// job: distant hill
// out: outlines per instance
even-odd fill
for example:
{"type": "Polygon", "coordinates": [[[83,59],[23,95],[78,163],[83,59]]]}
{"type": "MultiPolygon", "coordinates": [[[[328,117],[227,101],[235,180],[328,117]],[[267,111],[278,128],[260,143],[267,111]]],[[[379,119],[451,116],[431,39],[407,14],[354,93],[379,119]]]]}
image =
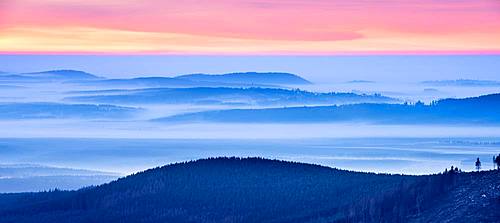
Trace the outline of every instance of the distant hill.
{"type": "Polygon", "coordinates": [[[173,78],[167,77],[139,77],[141,78],[119,79],[108,79],[85,82],[85,84],[98,85],[110,85],[114,87],[125,86],[134,86],[138,87],[145,86],[150,86],[154,87],[158,86],[189,86],[196,85],[196,83],[188,80],[181,80],[173,78]]]}
{"type": "Polygon", "coordinates": [[[66,100],[84,102],[111,103],[136,104],[137,103],[146,104],[150,103],[177,104],[187,103],[202,104],[221,104],[254,105],[277,105],[336,104],[357,103],[368,102],[391,103],[400,102],[396,99],[376,94],[372,95],[365,95],[350,93],[315,93],[306,91],[271,88],[232,88],[220,87],[214,88],[198,87],[196,88],[156,88],[132,90],[115,90],[80,92],[70,92],[79,96],[66,97],[66,100]]]}
{"type": "Polygon", "coordinates": [[[1,81],[22,82],[35,82],[44,81],[42,82],[51,81],[65,81],[86,80],[90,80],[99,79],[101,78],[92,74],[81,71],[71,70],[53,70],[51,71],[35,72],[31,73],[13,74],[1,75],[0,78],[1,81]]]}
{"type": "Polygon", "coordinates": [[[23,89],[26,87],[14,85],[1,85],[0,83],[0,90],[5,89],[23,89]]]}
{"type": "Polygon", "coordinates": [[[348,81],[345,83],[354,84],[366,84],[375,83],[377,82],[366,80],[351,80],[353,81],[348,81]]]}
{"type": "Polygon", "coordinates": [[[70,76],[73,80],[67,80],[77,84],[91,85],[121,87],[208,87],[277,87],[281,85],[294,85],[311,84],[310,82],[296,75],[287,73],[259,73],[255,72],[222,74],[218,75],[200,74],[192,74],[173,77],[159,77],[149,76],[134,78],[110,79],[99,78],[93,75],[81,71],[63,70],[58,71],[51,71],[25,74],[17,75],[17,78],[30,78],[41,77],[62,78],[69,79],[70,76]]]}
{"type": "Polygon", "coordinates": [[[105,172],[99,171],[80,169],[67,168],[47,166],[43,165],[33,164],[0,164],[0,178],[16,178],[23,177],[44,176],[65,175],[69,176],[74,175],[118,175],[115,173],[105,172]]]}
{"type": "Polygon", "coordinates": [[[353,104],[333,106],[293,107],[283,108],[218,110],[184,114],[158,119],[156,121],[173,122],[286,122],[358,122],[392,124],[430,124],[434,123],[439,124],[496,124],[500,123],[500,94],[494,94],[477,97],[461,99],[445,99],[434,102],[428,106],[421,103],[413,104],[381,104],[375,103],[353,104]]]}
{"type": "Polygon", "coordinates": [[[53,70],[49,71],[37,72],[29,73],[25,73],[21,75],[26,76],[40,78],[52,78],[73,79],[95,79],[100,78],[92,74],[86,72],[74,70],[53,70]]]}
{"type": "Polygon", "coordinates": [[[10,82],[32,82],[47,81],[47,79],[43,78],[39,78],[28,76],[21,75],[15,74],[7,74],[5,75],[0,75],[0,81],[9,83],[10,82]]]}
{"type": "Polygon", "coordinates": [[[12,164],[8,165],[4,164],[0,164],[0,192],[14,192],[37,191],[42,191],[52,189],[56,187],[60,189],[78,189],[85,185],[87,186],[105,183],[115,179],[119,177],[119,174],[114,173],[77,169],[63,168],[39,165],[27,164],[12,164]]]}
{"type": "MultiPolygon", "coordinates": [[[[69,192],[59,191],[40,193],[0,194],[0,222],[6,223],[13,222],[73,222],[210,222],[417,222],[421,219],[431,219],[435,206],[443,213],[449,213],[447,219],[468,222],[480,219],[484,222],[494,222],[499,213],[500,191],[490,188],[500,181],[500,174],[493,172],[473,173],[453,173],[425,176],[407,176],[351,172],[316,165],[255,158],[213,158],[169,165],[148,170],[99,186],[69,192]],[[465,202],[465,206],[455,209],[454,205],[460,205],[465,202]],[[471,205],[467,199],[473,199],[477,202],[471,205]],[[482,198],[482,194],[487,194],[487,199],[482,198]],[[466,191],[457,197],[453,195],[466,191]]],[[[446,218],[438,218],[438,222],[446,218]]]]}
{"type": "Polygon", "coordinates": [[[33,176],[27,177],[5,178],[0,178],[0,193],[17,193],[29,191],[47,191],[56,188],[63,190],[74,190],[87,186],[98,185],[109,182],[118,178],[120,176],[112,175],[49,175],[45,176],[33,176]]]}
{"type": "Polygon", "coordinates": [[[275,73],[271,72],[265,73],[252,72],[242,73],[234,73],[214,75],[204,74],[192,74],[173,77],[155,77],[148,76],[135,78],[109,79],[103,78],[86,72],[74,70],[53,70],[49,71],[27,73],[13,74],[0,74],[0,81],[10,81],[14,82],[19,81],[23,82],[50,81],[61,81],[80,84],[91,85],[111,85],[115,87],[194,87],[276,87],[280,85],[297,85],[310,84],[312,83],[296,75],[288,73],[275,73]]]}
{"type": "Polygon", "coordinates": [[[140,110],[136,108],[115,106],[113,105],[102,105],[80,104],[67,104],[55,103],[36,102],[32,103],[0,103],[0,119],[36,119],[59,118],[82,118],[99,119],[103,118],[108,119],[130,117],[140,110]]]}
{"type": "Polygon", "coordinates": [[[244,83],[230,83],[216,82],[198,81],[168,77],[138,77],[140,78],[120,79],[106,79],[98,80],[80,81],[74,82],[77,83],[87,85],[105,86],[109,86],[114,88],[121,87],[131,87],[135,88],[146,87],[170,87],[174,88],[187,87],[249,87],[253,86],[268,87],[277,87],[270,85],[262,85],[256,84],[256,85],[244,83]]]}
{"type": "Polygon", "coordinates": [[[455,86],[474,87],[495,86],[500,86],[500,81],[486,80],[481,80],[463,79],[459,79],[457,80],[445,80],[425,81],[421,82],[421,84],[429,85],[434,86],[455,86]]]}
{"type": "Polygon", "coordinates": [[[194,81],[212,82],[229,83],[249,84],[253,84],[276,85],[298,85],[311,84],[311,82],[297,75],[289,73],[269,72],[265,73],[253,72],[246,72],[242,73],[233,73],[212,75],[206,74],[193,74],[177,76],[176,78],[179,79],[194,81]]]}

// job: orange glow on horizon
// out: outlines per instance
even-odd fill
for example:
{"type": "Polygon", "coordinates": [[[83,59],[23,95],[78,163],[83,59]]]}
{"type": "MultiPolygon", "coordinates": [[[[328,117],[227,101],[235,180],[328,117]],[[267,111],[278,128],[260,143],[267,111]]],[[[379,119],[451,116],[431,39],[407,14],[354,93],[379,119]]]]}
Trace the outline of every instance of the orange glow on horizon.
{"type": "Polygon", "coordinates": [[[264,54],[293,55],[364,54],[498,54],[500,50],[500,2],[495,0],[459,1],[420,0],[398,1],[355,1],[327,0],[310,1],[306,0],[234,0],[204,1],[189,0],[177,1],[145,0],[112,0],[104,1],[90,0],[83,2],[72,0],[5,0],[0,3],[0,54],[182,54],[253,55],[264,54]]]}

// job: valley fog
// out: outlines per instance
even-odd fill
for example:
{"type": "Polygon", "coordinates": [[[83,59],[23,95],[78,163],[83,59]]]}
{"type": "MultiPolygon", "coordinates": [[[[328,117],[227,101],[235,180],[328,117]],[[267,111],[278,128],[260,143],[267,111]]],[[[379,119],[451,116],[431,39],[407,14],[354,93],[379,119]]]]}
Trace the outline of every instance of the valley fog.
{"type": "MultiPolygon", "coordinates": [[[[348,170],[368,172],[421,175],[441,172],[452,165],[466,171],[474,171],[474,160],[479,157],[484,163],[483,169],[494,168],[489,163],[491,157],[500,151],[500,122],[498,110],[498,89],[500,83],[495,80],[433,79],[429,76],[406,80],[389,77],[371,80],[362,75],[351,75],[352,79],[335,78],[315,83],[295,74],[270,72],[264,73],[251,72],[220,74],[197,74],[173,76],[139,76],[132,79],[129,74],[102,76],[76,70],[52,70],[32,73],[8,72],[0,73],[0,192],[17,192],[47,190],[56,187],[63,189],[77,189],[83,186],[106,183],[119,177],[147,169],[172,163],[219,156],[260,157],[317,164],[348,170]]],[[[484,57],[486,64],[491,57],[484,57]]],[[[451,72],[449,67],[441,70],[451,72]]]]}
{"type": "Polygon", "coordinates": [[[474,170],[474,161],[477,156],[485,161],[484,168],[489,169],[494,167],[487,162],[498,150],[500,143],[500,138],[478,138],[448,137],[444,138],[348,138],[285,139],[127,139],[69,138],[3,138],[0,143],[1,153],[0,163],[34,163],[51,166],[98,170],[123,174],[130,174],[145,169],[176,162],[182,162],[207,157],[229,156],[250,157],[259,157],[313,163],[349,170],[388,173],[419,174],[429,174],[439,172],[452,165],[467,171],[474,170]]]}

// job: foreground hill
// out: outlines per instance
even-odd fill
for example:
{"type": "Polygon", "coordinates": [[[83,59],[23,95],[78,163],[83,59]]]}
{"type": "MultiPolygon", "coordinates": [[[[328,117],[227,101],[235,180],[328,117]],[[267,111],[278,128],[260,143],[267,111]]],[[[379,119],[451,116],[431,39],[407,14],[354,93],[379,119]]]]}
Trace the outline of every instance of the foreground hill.
{"type": "Polygon", "coordinates": [[[475,172],[464,174],[459,174],[450,178],[450,182],[453,186],[447,191],[440,196],[435,198],[433,205],[429,208],[423,209],[422,213],[417,215],[415,214],[409,217],[413,222],[500,222],[500,171],[489,171],[487,172],[475,172]]]}
{"type": "Polygon", "coordinates": [[[201,112],[177,115],[160,119],[157,121],[172,122],[247,122],[279,122],[283,123],[292,122],[360,122],[390,124],[418,124],[422,123],[427,124],[479,124],[500,123],[500,94],[493,94],[478,97],[461,99],[444,99],[436,101],[429,105],[424,105],[423,103],[411,104],[380,104],[376,103],[364,104],[353,104],[333,106],[298,107],[280,108],[258,109],[243,109],[221,110],[201,112]]]}
{"type": "Polygon", "coordinates": [[[372,95],[365,95],[350,93],[317,93],[300,90],[294,90],[271,88],[236,88],[218,87],[214,88],[208,87],[199,87],[195,88],[153,88],[133,90],[114,90],[71,92],[74,94],[79,94],[79,96],[68,97],[66,100],[83,102],[108,103],[135,104],[184,104],[188,103],[201,104],[228,104],[251,105],[286,105],[325,104],[366,103],[368,102],[379,103],[395,103],[399,101],[396,99],[376,94],[372,95]]]}
{"type": "MultiPolygon", "coordinates": [[[[427,218],[433,207],[441,207],[444,212],[448,211],[446,202],[461,201],[464,197],[449,199],[457,190],[470,190],[468,182],[492,178],[489,184],[476,184],[483,190],[488,190],[489,200],[480,200],[473,206],[477,209],[481,207],[492,208],[487,214],[479,216],[480,212],[473,212],[470,217],[482,217],[483,222],[493,222],[497,215],[499,192],[491,187],[500,182],[499,174],[495,172],[487,172],[476,174],[451,174],[427,176],[405,176],[351,172],[314,165],[255,158],[214,158],[175,164],[149,170],[100,186],[68,192],[58,191],[39,193],[5,194],[0,196],[0,222],[177,222],[399,222],[416,221],[427,218]]],[[[458,219],[466,213],[458,212],[452,214],[458,219]]]]}

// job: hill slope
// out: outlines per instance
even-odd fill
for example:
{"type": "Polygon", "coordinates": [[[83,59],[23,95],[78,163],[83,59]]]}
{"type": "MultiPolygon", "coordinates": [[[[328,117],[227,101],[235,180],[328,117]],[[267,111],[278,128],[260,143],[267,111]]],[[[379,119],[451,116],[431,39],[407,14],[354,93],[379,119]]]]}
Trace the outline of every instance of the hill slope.
{"type": "Polygon", "coordinates": [[[442,196],[437,197],[432,207],[425,210],[419,215],[408,217],[413,222],[498,222],[500,219],[500,171],[489,171],[486,172],[462,174],[456,175],[453,181],[454,187],[442,196]]]}
{"type": "MultiPolygon", "coordinates": [[[[475,180],[477,175],[465,174],[453,174],[415,177],[416,176],[382,175],[344,171],[315,165],[254,158],[215,158],[170,165],[145,171],[101,186],[70,192],[59,191],[43,193],[9,194],[0,195],[0,222],[153,222],[346,222],[400,222],[419,218],[424,219],[423,213],[432,208],[442,195],[444,197],[458,187],[452,182],[463,182],[455,179],[461,176],[475,180]]],[[[492,178],[499,179],[498,175],[490,174],[492,178]]],[[[500,194],[492,193],[497,198],[500,194]]]]}

